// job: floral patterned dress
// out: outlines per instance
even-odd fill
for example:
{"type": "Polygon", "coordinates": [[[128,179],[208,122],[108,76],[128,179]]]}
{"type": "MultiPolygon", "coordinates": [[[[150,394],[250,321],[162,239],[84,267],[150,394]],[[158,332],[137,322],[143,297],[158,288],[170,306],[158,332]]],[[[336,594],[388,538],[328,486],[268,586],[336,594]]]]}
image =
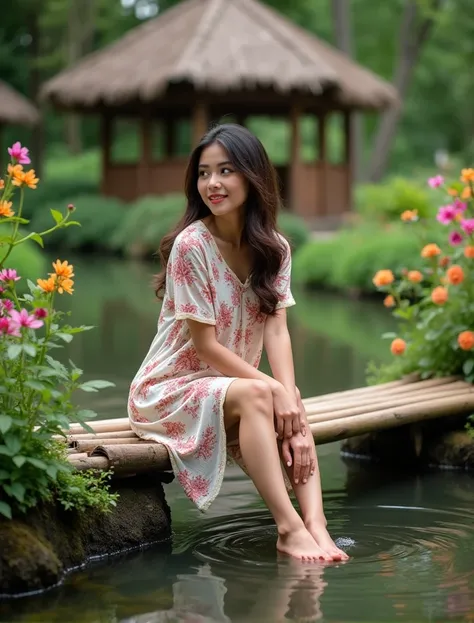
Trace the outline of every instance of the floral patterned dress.
{"type": "MultiPolygon", "coordinates": [[[[128,412],[132,428],[141,438],[162,443],[167,447],[174,473],[187,495],[201,511],[207,509],[219,492],[223,479],[227,457],[226,436],[223,420],[223,408],[227,390],[235,378],[227,377],[200,360],[194,347],[186,319],[191,319],[215,326],[217,341],[256,368],[259,364],[263,346],[263,333],[266,316],[259,311],[259,300],[251,288],[248,278],[243,284],[224,260],[212,235],[205,224],[199,220],[189,226],[176,237],[167,266],[166,289],[155,338],[131,386],[128,403],[128,412]]],[[[278,309],[295,304],[290,289],[291,255],[288,243],[283,239],[288,252],[275,282],[279,298],[278,309]]],[[[244,468],[237,443],[228,453],[244,468]]]]}

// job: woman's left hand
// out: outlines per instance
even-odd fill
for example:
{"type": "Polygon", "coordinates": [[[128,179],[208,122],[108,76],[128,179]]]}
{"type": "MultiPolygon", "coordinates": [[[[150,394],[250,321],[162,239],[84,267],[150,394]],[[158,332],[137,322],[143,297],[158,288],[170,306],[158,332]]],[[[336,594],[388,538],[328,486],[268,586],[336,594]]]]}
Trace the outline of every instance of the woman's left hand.
{"type": "Polygon", "coordinates": [[[311,435],[304,436],[300,433],[296,433],[290,438],[285,438],[282,443],[282,457],[286,465],[289,467],[293,466],[293,479],[295,484],[298,484],[300,480],[305,484],[308,480],[310,475],[314,474],[316,463],[316,456],[314,442],[311,435]]]}

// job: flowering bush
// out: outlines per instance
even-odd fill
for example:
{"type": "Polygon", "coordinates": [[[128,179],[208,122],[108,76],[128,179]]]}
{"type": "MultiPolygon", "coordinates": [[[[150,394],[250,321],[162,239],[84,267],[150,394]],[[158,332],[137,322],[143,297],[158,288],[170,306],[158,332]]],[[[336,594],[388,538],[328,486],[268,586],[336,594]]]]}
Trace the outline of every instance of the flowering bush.
{"type": "MultiPolygon", "coordinates": [[[[43,500],[55,498],[63,502],[65,508],[95,505],[105,510],[114,502],[114,497],[108,493],[107,486],[97,487],[97,482],[92,476],[73,472],[67,460],[64,443],[57,440],[62,430],[68,427],[71,419],[82,422],[94,416],[93,412],[77,409],[72,402],[72,395],[75,390],[93,391],[113,385],[105,381],[81,382],[82,372],[71,362],[67,365],[56,360],[50,353],[72,340],[74,335],[91,327],[73,327],[65,322],[65,314],[54,309],[55,296],[74,293],[74,267],[66,261],[53,262],[51,274],[38,278],[36,284],[28,281],[27,293],[20,296],[16,286],[22,278],[14,268],[5,268],[5,263],[14,248],[30,239],[43,246],[43,237],[59,229],[80,224],[69,219],[75,208],[71,204],[64,213],[51,209],[54,225],[42,232],[20,233],[20,225],[29,224],[22,216],[25,190],[36,188],[39,181],[33,169],[25,170],[24,165],[30,164],[28,149],[16,143],[8,150],[11,159],[5,179],[0,179],[0,224],[12,228],[8,235],[0,235],[0,514],[11,518],[14,511],[23,511],[43,500]],[[13,205],[16,192],[19,192],[19,208],[15,210],[13,205]]],[[[102,476],[99,480],[102,486],[105,480],[102,476]]]]}
{"type": "MultiPolygon", "coordinates": [[[[436,188],[447,195],[449,202],[439,208],[436,218],[440,227],[445,229],[444,244],[426,243],[426,234],[420,231],[421,248],[419,253],[425,266],[420,270],[404,270],[397,276],[390,270],[379,270],[372,279],[378,290],[385,293],[384,305],[393,310],[393,315],[400,321],[398,334],[384,334],[391,340],[391,352],[396,358],[393,363],[378,370],[375,375],[377,381],[390,380],[411,372],[420,372],[422,377],[452,375],[462,375],[469,382],[474,382],[474,169],[462,169],[459,181],[449,184],[439,175],[428,180],[429,187],[436,188]]],[[[401,214],[401,220],[409,227],[421,227],[416,210],[407,210],[401,214]]]]}

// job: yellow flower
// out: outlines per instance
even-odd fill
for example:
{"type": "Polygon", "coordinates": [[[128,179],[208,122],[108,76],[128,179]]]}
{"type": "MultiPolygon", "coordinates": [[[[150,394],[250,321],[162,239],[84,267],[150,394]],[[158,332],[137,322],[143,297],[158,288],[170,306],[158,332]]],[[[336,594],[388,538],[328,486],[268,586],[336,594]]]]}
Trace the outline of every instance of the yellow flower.
{"type": "Polygon", "coordinates": [[[64,292],[69,293],[67,294],[72,294],[74,290],[73,291],[74,282],[73,280],[69,278],[60,277],[58,278],[57,289],[58,293],[61,294],[64,292]]]}
{"type": "Polygon", "coordinates": [[[35,169],[31,169],[25,173],[24,174],[23,179],[23,183],[31,189],[36,189],[37,187],[37,183],[39,182],[39,178],[36,178],[35,169]]]}
{"type": "Polygon", "coordinates": [[[54,276],[51,276],[47,279],[37,279],[37,283],[38,285],[44,292],[49,293],[54,291],[56,287],[56,280],[54,276]]]}
{"type": "Polygon", "coordinates": [[[11,200],[10,202],[6,201],[0,201],[0,216],[6,217],[10,217],[14,215],[14,213],[12,209],[11,208],[12,204],[11,200]]]}
{"type": "Polygon", "coordinates": [[[74,269],[73,265],[69,264],[68,265],[68,261],[62,261],[58,259],[52,265],[54,269],[57,276],[67,278],[69,279],[74,276],[74,269]]]}
{"type": "Polygon", "coordinates": [[[24,174],[23,170],[23,166],[19,164],[14,165],[8,164],[7,170],[9,175],[12,180],[12,183],[17,186],[20,186],[22,182],[24,174]]]}
{"type": "Polygon", "coordinates": [[[462,182],[466,183],[466,184],[470,182],[474,182],[474,169],[472,168],[465,168],[467,169],[462,169],[460,178],[462,182]]]}

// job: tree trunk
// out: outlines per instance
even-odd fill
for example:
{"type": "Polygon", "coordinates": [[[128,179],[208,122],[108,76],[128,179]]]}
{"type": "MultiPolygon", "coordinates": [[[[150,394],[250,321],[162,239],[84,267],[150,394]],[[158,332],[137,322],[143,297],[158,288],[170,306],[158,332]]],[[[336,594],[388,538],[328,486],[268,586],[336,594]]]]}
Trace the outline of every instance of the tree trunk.
{"type": "MultiPolygon", "coordinates": [[[[334,39],[337,47],[348,56],[354,59],[354,51],[351,22],[350,5],[350,0],[331,0],[334,32],[334,39]]],[[[351,118],[350,130],[351,134],[351,148],[352,152],[351,157],[353,164],[353,170],[354,180],[360,180],[362,173],[363,135],[362,119],[360,114],[354,113],[351,118]]]]}
{"type": "Polygon", "coordinates": [[[399,52],[394,74],[393,83],[399,94],[401,105],[387,111],[381,118],[376,135],[367,177],[372,182],[380,181],[386,171],[389,157],[402,111],[402,106],[405,99],[423,46],[431,32],[434,21],[434,13],[440,8],[444,0],[433,0],[430,13],[420,16],[420,9],[418,0],[406,0],[399,30],[399,52]]]}

